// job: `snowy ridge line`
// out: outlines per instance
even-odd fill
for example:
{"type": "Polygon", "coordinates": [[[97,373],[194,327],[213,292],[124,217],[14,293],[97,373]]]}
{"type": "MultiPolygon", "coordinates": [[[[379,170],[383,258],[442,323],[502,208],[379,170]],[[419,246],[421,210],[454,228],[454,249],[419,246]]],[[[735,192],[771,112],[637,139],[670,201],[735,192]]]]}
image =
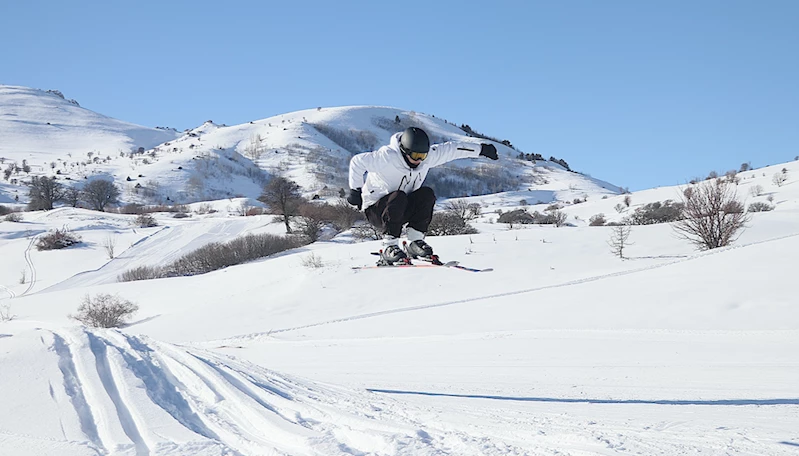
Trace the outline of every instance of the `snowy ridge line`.
{"type": "Polygon", "coordinates": [[[552,289],[562,288],[607,279],[629,275],[670,266],[681,263],[723,253],[728,251],[766,243],[774,242],[799,236],[798,232],[789,235],[738,245],[719,248],[701,252],[679,259],[659,264],[607,274],[569,281],[561,283],[483,296],[462,299],[440,303],[428,304],[398,308],[368,313],[299,326],[237,336],[206,342],[210,344],[225,345],[248,341],[254,341],[268,337],[274,334],[291,332],[315,327],[335,324],[399,313],[430,309],[455,305],[490,299],[506,297],[552,289]]]}
{"type": "Polygon", "coordinates": [[[656,405],[723,406],[764,406],[787,405],[799,405],[799,398],[750,399],[727,399],[705,400],[670,400],[620,399],[563,398],[533,397],[523,397],[471,394],[446,393],[434,392],[379,389],[367,389],[368,392],[399,395],[417,395],[439,397],[482,399],[528,402],[563,403],[606,404],[619,404],[656,405]]]}

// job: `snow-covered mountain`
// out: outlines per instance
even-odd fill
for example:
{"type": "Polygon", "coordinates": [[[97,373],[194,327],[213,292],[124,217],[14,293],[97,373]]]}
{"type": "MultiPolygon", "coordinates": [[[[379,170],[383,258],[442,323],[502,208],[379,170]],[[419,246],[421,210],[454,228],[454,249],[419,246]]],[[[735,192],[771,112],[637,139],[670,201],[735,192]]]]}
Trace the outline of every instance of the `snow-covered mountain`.
{"type": "Polygon", "coordinates": [[[177,137],[178,133],[174,130],[149,128],[114,119],[81,107],[73,100],[67,100],[57,91],[46,91],[24,87],[0,85],[0,157],[20,162],[25,159],[34,171],[45,172],[53,161],[78,161],[119,155],[142,147],[148,149],[177,137]],[[92,152],[91,159],[87,156],[88,152],[92,152]]]}
{"type": "MultiPolygon", "coordinates": [[[[345,187],[348,162],[353,154],[373,150],[388,142],[391,135],[410,126],[424,127],[435,143],[451,140],[486,141],[444,120],[411,111],[385,107],[363,106],[312,109],[285,114],[233,126],[219,125],[210,120],[198,127],[179,134],[172,130],[147,129],[108,118],[79,107],[55,94],[21,87],[0,86],[0,155],[8,165],[12,162],[21,168],[24,160],[33,175],[54,175],[71,185],[94,176],[112,177],[123,190],[122,202],[157,203],[185,203],[231,197],[257,198],[268,176],[279,174],[296,181],[309,196],[332,197],[345,187]]],[[[432,172],[429,181],[442,196],[460,196],[520,190],[541,190],[542,201],[551,202],[558,192],[573,190],[575,195],[616,194],[620,189],[606,182],[568,171],[559,163],[518,159],[520,152],[496,141],[501,158],[496,164],[474,159],[460,160],[432,172]]],[[[0,184],[0,202],[24,201],[26,173],[19,171],[0,184]]]]}

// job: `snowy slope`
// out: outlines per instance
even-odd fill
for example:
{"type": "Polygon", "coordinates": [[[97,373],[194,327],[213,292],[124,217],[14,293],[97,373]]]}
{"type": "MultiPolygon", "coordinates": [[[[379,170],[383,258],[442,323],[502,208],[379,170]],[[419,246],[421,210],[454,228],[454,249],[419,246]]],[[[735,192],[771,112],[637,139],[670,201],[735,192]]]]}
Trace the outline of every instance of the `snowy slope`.
{"type": "MultiPolygon", "coordinates": [[[[24,158],[34,167],[39,167],[59,159],[66,161],[72,156],[74,160],[85,159],[87,153],[92,152],[100,157],[117,156],[121,152],[127,153],[139,147],[147,149],[176,137],[177,133],[173,131],[144,127],[104,116],[74,104],[53,93],[24,87],[0,85],[0,157],[21,162],[24,158]]],[[[46,171],[42,168],[36,171],[46,171]]]]}
{"type": "MultiPolygon", "coordinates": [[[[625,216],[613,209],[622,196],[596,197],[563,207],[575,227],[527,226],[511,230],[496,221],[495,209],[514,209],[525,191],[471,198],[485,205],[478,235],[428,238],[441,256],[475,267],[494,267],[493,273],[472,273],[451,269],[351,270],[372,261],[377,243],[352,243],[346,235],[277,256],[199,276],[114,284],[111,278],[134,264],[157,265],[210,240],[224,240],[248,232],[280,232],[280,224],[263,217],[234,217],[231,211],[176,220],[165,214],[157,215],[162,227],[132,230],[126,216],[71,209],[25,214],[23,223],[0,223],[0,305],[17,318],[0,324],[0,386],[0,409],[14,411],[0,417],[0,446],[18,454],[483,454],[605,455],[634,454],[790,455],[799,445],[799,370],[795,354],[799,348],[799,322],[791,252],[798,251],[799,163],[793,162],[742,173],[738,192],[744,199],[774,204],[774,211],[754,214],[749,227],[731,247],[700,253],[676,237],[668,225],[634,226],[626,261],[612,256],[607,245],[610,227],[588,227],[584,220],[602,211],[612,220],[625,216]],[[120,331],[79,329],[69,318],[85,294],[117,293],[141,306],[132,324],[120,331]],[[77,248],[46,252],[27,249],[37,233],[66,225],[80,232],[86,242],[77,248]],[[126,246],[113,261],[106,258],[101,241],[112,233],[126,246]],[[311,252],[322,260],[323,268],[310,269],[302,264],[311,252]],[[772,176],[786,168],[788,179],[782,187],[772,183],[772,176]],[[19,283],[20,271],[27,270],[28,283],[19,283]],[[760,185],[760,197],[748,190],[760,185]]],[[[681,186],[633,192],[631,207],[678,197],[681,186]]],[[[540,192],[582,192],[578,181],[570,188],[540,192]]]]}
{"type": "MultiPolygon", "coordinates": [[[[347,165],[352,154],[373,150],[388,142],[391,135],[409,126],[419,126],[428,131],[434,143],[452,140],[479,142],[487,140],[471,137],[458,127],[434,116],[389,107],[359,106],[311,109],[284,114],[233,126],[219,125],[210,120],[196,128],[182,132],[141,127],[106,117],[82,108],[52,93],[22,87],[0,86],[0,153],[4,169],[14,162],[21,169],[24,163],[30,166],[30,174],[20,171],[0,182],[0,204],[27,201],[25,181],[30,175],[55,176],[67,185],[80,185],[84,180],[99,177],[112,178],[122,191],[121,202],[126,203],[171,204],[240,197],[257,198],[270,175],[283,175],[299,183],[307,196],[336,197],[340,188],[346,187],[347,165]]],[[[460,160],[448,165],[442,174],[465,183],[462,195],[484,193],[488,181],[500,181],[503,189],[542,189],[541,197],[552,202],[559,192],[577,187],[590,194],[618,194],[620,189],[608,183],[568,171],[553,162],[533,162],[516,159],[518,152],[497,142],[501,160],[495,163],[482,159],[460,160]],[[465,173],[456,171],[463,168],[481,171],[480,175],[465,173]]]]}

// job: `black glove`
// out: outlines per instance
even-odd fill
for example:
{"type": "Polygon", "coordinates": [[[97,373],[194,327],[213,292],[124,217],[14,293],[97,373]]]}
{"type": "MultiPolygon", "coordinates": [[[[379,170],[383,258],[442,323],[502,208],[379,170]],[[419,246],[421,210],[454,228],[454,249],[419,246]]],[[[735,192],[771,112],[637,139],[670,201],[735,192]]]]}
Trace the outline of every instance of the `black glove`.
{"type": "Polygon", "coordinates": [[[361,210],[362,204],[362,197],[361,193],[362,193],[360,188],[356,189],[349,189],[346,199],[349,204],[356,206],[358,210],[361,210]]]}
{"type": "Polygon", "coordinates": [[[492,144],[481,144],[481,150],[479,155],[484,156],[493,160],[498,160],[498,156],[496,147],[492,144]]]}

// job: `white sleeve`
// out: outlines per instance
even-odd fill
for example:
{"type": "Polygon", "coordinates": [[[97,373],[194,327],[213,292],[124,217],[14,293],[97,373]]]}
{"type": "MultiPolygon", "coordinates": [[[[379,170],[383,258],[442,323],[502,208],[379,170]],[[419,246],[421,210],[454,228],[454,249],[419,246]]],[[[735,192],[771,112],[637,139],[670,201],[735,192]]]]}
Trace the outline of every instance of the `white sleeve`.
{"type": "Polygon", "coordinates": [[[481,144],[477,143],[463,142],[447,142],[445,143],[432,145],[428,157],[430,167],[438,166],[451,161],[462,158],[475,158],[479,156],[481,149],[481,144]]]}
{"type": "Polygon", "coordinates": [[[362,188],[366,180],[366,175],[370,169],[373,169],[376,161],[376,152],[368,152],[353,156],[350,162],[349,171],[349,187],[352,189],[357,189],[362,188]]]}

